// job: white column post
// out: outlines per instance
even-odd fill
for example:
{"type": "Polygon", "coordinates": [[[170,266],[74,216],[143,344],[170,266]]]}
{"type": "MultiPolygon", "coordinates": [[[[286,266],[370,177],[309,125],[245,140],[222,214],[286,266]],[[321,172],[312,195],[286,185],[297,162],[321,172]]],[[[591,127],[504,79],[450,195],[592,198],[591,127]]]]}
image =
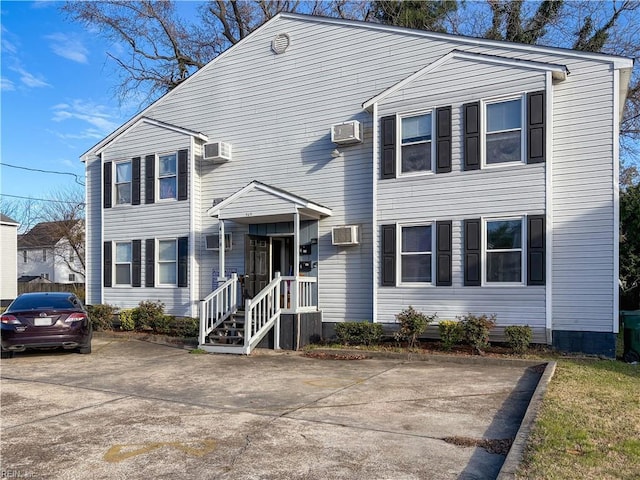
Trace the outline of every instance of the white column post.
{"type": "Polygon", "coordinates": [[[273,300],[274,313],[276,314],[276,318],[274,328],[274,346],[276,350],[280,350],[280,295],[281,287],[280,272],[276,272],[275,277],[278,281],[277,285],[276,283],[275,294],[273,300]]]}
{"type": "Polygon", "coordinates": [[[219,268],[218,283],[226,281],[225,268],[225,229],[224,220],[220,219],[218,224],[219,228],[219,268]]]}
{"type": "Polygon", "coordinates": [[[293,286],[291,294],[292,297],[291,302],[291,308],[293,309],[294,313],[298,311],[298,299],[299,285],[298,280],[299,274],[300,252],[300,215],[297,207],[294,216],[294,270],[293,268],[294,275],[294,279],[292,283],[293,286]]]}

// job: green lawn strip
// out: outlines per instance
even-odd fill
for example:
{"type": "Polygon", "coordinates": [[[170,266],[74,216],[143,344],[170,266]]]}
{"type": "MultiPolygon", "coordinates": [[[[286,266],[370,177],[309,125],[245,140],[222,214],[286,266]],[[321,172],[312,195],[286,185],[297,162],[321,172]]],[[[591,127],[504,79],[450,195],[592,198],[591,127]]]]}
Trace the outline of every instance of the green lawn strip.
{"type": "Polygon", "coordinates": [[[640,479],[640,366],[605,360],[579,360],[559,359],[555,375],[549,386],[518,475],[522,479],[575,479],[579,478],[616,479],[640,479]]]}

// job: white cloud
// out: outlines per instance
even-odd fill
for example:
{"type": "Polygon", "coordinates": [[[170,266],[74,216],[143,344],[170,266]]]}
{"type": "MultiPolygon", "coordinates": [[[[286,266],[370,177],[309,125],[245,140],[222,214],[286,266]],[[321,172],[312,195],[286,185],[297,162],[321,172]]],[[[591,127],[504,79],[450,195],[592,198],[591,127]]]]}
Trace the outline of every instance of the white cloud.
{"type": "Polygon", "coordinates": [[[10,91],[15,90],[15,86],[13,82],[10,80],[6,78],[1,78],[0,81],[0,90],[6,91],[10,91]]]}
{"type": "Polygon", "coordinates": [[[45,81],[41,75],[37,76],[27,71],[23,68],[19,66],[14,67],[10,69],[20,74],[20,80],[25,86],[33,88],[47,87],[51,87],[51,85],[45,81]]]}
{"type": "Polygon", "coordinates": [[[78,38],[62,33],[56,33],[44,37],[51,42],[49,46],[54,53],[59,56],[75,62],[84,64],[88,63],[88,50],[78,38]]]}
{"type": "Polygon", "coordinates": [[[60,122],[74,120],[89,124],[84,130],[78,130],[72,135],[65,134],[60,136],[67,139],[94,138],[99,139],[117,128],[121,123],[120,119],[116,118],[108,111],[107,107],[76,99],[69,103],[61,103],[56,105],[52,108],[53,112],[53,121],[60,122]]]}

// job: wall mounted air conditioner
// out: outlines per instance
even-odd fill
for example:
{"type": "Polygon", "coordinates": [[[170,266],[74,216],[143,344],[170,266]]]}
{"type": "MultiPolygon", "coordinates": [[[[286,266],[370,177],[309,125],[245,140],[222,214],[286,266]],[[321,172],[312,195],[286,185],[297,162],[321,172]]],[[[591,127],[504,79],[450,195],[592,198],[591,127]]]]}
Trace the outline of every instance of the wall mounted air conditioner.
{"type": "Polygon", "coordinates": [[[332,230],[332,244],[340,246],[359,245],[359,226],[355,225],[350,225],[346,226],[334,227],[332,230]]]}
{"type": "Polygon", "coordinates": [[[204,160],[209,160],[215,163],[220,163],[230,161],[232,152],[231,144],[224,142],[213,142],[204,144],[204,160]]]}
{"type": "Polygon", "coordinates": [[[356,120],[332,125],[331,130],[331,141],[336,144],[341,145],[348,145],[362,142],[362,134],[360,122],[356,120]]]}
{"type": "MultiPolygon", "coordinates": [[[[205,249],[210,250],[219,251],[219,234],[214,234],[210,235],[205,235],[205,249]]],[[[232,233],[225,233],[225,251],[228,251],[232,249],[232,233]]]]}

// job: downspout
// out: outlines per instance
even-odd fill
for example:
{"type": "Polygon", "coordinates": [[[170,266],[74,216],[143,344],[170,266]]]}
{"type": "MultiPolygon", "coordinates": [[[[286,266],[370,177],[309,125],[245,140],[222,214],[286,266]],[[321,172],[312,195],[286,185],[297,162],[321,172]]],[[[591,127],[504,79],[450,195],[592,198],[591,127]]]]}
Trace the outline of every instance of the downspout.
{"type": "Polygon", "coordinates": [[[545,245],[546,255],[545,308],[545,323],[546,341],[548,345],[552,345],[553,337],[553,254],[553,237],[554,233],[553,228],[553,178],[552,174],[553,166],[553,117],[552,113],[553,105],[553,81],[552,72],[546,72],[546,83],[545,87],[546,93],[546,113],[545,124],[547,125],[545,142],[546,142],[547,153],[545,165],[545,219],[546,223],[545,227],[546,231],[545,245]]]}
{"type": "Polygon", "coordinates": [[[378,119],[378,103],[373,103],[373,134],[372,157],[373,164],[372,167],[372,221],[372,242],[373,248],[372,257],[373,261],[372,270],[372,291],[373,295],[372,302],[372,321],[376,324],[378,315],[377,308],[377,297],[378,293],[377,274],[377,269],[379,264],[379,260],[378,256],[379,248],[378,242],[379,240],[377,220],[377,193],[379,156],[378,119]]]}

